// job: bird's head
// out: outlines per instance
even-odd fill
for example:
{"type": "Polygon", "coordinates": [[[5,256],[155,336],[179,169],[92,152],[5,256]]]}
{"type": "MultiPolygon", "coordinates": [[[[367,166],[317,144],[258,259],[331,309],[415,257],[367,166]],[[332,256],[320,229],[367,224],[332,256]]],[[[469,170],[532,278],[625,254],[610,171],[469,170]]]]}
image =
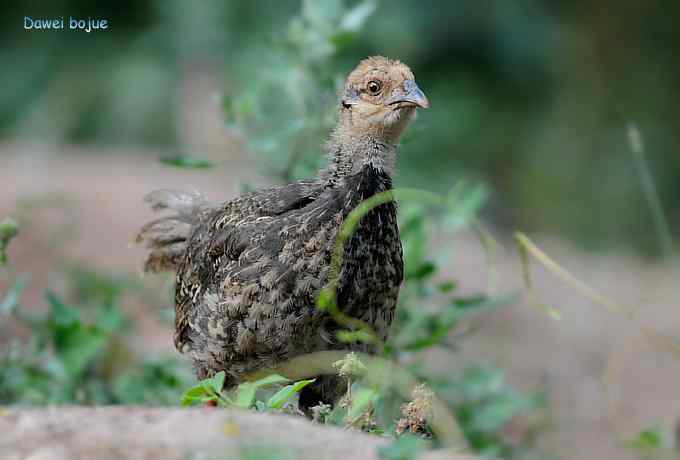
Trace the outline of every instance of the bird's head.
{"type": "Polygon", "coordinates": [[[417,85],[412,71],[403,63],[380,56],[363,59],[347,78],[340,102],[340,126],[346,135],[353,137],[371,136],[381,141],[396,143],[404,129],[415,115],[416,108],[429,108],[429,101],[417,85]]]}

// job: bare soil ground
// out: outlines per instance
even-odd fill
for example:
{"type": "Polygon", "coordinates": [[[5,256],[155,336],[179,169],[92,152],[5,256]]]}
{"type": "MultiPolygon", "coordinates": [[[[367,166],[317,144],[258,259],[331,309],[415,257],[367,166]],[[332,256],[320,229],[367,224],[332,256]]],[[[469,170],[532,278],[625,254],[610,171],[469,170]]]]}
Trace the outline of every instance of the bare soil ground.
{"type": "MultiPolygon", "coordinates": [[[[539,299],[563,312],[561,321],[551,319],[524,298],[512,306],[494,312],[475,322],[476,330],[464,343],[457,363],[431,362],[433,366],[460,367],[469,362],[487,361],[505,368],[511,381],[524,389],[547,387],[553,421],[541,444],[562,458],[595,459],[635,459],[635,455],[623,447],[624,442],[639,431],[657,423],[671,429],[680,415],[680,360],[665,347],[653,346],[641,332],[640,325],[671,335],[680,328],[680,271],[677,260],[664,264],[652,264],[625,253],[589,254],[556,239],[536,238],[544,249],[577,276],[610,298],[638,308],[638,316],[633,320],[597,307],[543,269],[534,269],[534,282],[539,299]]],[[[150,217],[139,197],[156,188],[197,188],[216,201],[231,198],[239,192],[239,182],[254,178],[252,164],[232,149],[225,156],[230,160],[216,172],[204,173],[169,169],[156,162],[156,152],[106,152],[78,148],[55,152],[44,146],[1,145],[0,216],[16,212],[18,203],[22,203],[22,232],[9,252],[17,270],[32,273],[24,304],[41,306],[44,287],[58,283],[57,268],[66,260],[79,261],[107,272],[136,273],[143,251],[127,247],[136,229],[150,217]]],[[[485,289],[487,272],[483,250],[472,235],[461,235],[454,243],[456,256],[451,269],[465,291],[473,292],[485,289]]],[[[142,329],[136,339],[137,345],[150,353],[173,353],[169,328],[150,318],[148,306],[136,305],[136,314],[142,329]]],[[[130,423],[140,434],[158,431],[159,412],[136,409],[121,409],[97,420],[116,424],[108,429],[112,433],[130,423]]],[[[511,244],[505,243],[497,258],[498,291],[522,291],[519,259],[511,244]]],[[[37,412],[20,415],[17,419],[0,418],[2,440],[8,439],[4,430],[24,428],[38,434],[47,415],[37,412]]],[[[49,420],[57,427],[71,423],[78,412],[49,410],[49,420]]],[[[200,433],[203,415],[184,419],[184,427],[200,436],[196,439],[211,443],[214,439],[200,433]]],[[[87,428],[100,431],[99,439],[104,441],[107,425],[87,428]]],[[[161,286],[157,279],[146,277],[144,284],[161,286]]],[[[166,433],[166,441],[172,443],[174,438],[166,433]]],[[[180,415],[172,415],[178,426],[180,415]]],[[[60,457],[20,457],[15,458],[56,458],[60,457]]]]}
{"type": "MultiPolygon", "coordinates": [[[[277,454],[274,458],[308,460],[378,459],[378,447],[390,444],[387,439],[312,423],[298,417],[257,413],[246,411],[227,411],[212,409],[166,409],[130,407],[72,408],[0,412],[0,457],[4,460],[174,460],[200,459],[204,460],[238,458],[248,454],[252,458],[269,458],[266,452],[277,454]]],[[[475,460],[471,457],[443,451],[434,451],[418,457],[422,460],[475,460]]]]}

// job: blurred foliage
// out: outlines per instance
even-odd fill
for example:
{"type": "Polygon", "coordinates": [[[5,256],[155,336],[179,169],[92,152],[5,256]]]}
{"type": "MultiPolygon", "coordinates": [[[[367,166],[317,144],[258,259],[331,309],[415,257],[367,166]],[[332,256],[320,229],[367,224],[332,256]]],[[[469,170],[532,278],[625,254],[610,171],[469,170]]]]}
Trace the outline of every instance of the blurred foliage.
{"type": "MultiPolygon", "coordinates": [[[[188,372],[174,359],[151,359],[135,355],[125,342],[132,330],[132,322],[123,312],[120,305],[122,295],[130,289],[130,284],[89,271],[81,270],[72,273],[72,303],[68,303],[54,292],[46,291],[45,296],[49,309],[45,315],[19,309],[19,294],[25,283],[24,277],[19,279],[6,297],[12,296],[12,308],[3,308],[3,312],[14,316],[32,332],[28,340],[12,339],[7,347],[0,351],[0,404],[26,404],[30,405],[61,404],[174,404],[189,378],[188,372]]],[[[9,317],[0,314],[0,331],[9,317]]]]}
{"type": "Polygon", "coordinates": [[[190,169],[208,169],[212,168],[216,165],[211,161],[197,158],[187,155],[175,155],[177,156],[165,157],[161,158],[161,162],[167,165],[179,168],[190,169]]]}
{"type": "Polygon", "coordinates": [[[227,394],[222,394],[225,378],[225,372],[221,371],[210,378],[205,379],[187,390],[183,395],[181,401],[181,406],[189,406],[199,404],[205,404],[226,407],[248,409],[254,407],[261,411],[273,410],[277,411],[284,410],[295,412],[294,406],[291,405],[291,398],[295,397],[306,386],[314,382],[314,379],[301,380],[290,384],[288,379],[279,375],[273,374],[255,381],[242,383],[227,394]],[[258,392],[272,386],[287,384],[269,396],[265,401],[256,399],[258,392]]]}
{"type": "Polygon", "coordinates": [[[272,70],[255,75],[251,71],[233,69],[231,77],[233,89],[223,96],[223,106],[228,124],[241,134],[252,152],[268,165],[271,174],[286,182],[313,174],[325,159],[320,153],[323,141],[334,124],[337,96],[344,77],[335,60],[339,52],[356,42],[359,32],[378,6],[375,0],[365,0],[348,7],[343,0],[322,1],[306,0],[301,3],[301,12],[291,19],[286,30],[270,42],[269,46],[258,52],[256,66],[272,70]]]}
{"type": "Polygon", "coordinates": [[[474,450],[485,456],[497,458],[520,458],[526,453],[522,450],[533,445],[535,435],[542,430],[544,421],[542,417],[536,417],[539,410],[546,405],[542,393],[523,394],[506,382],[502,370],[486,368],[471,368],[460,377],[449,380],[445,379],[435,380],[433,387],[453,404],[466,436],[474,450]],[[510,426],[514,421],[519,426],[516,434],[510,433],[510,426]],[[533,415],[535,419],[525,418],[529,415],[533,415]]]}
{"type": "Polygon", "coordinates": [[[0,266],[7,264],[7,257],[6,252],[10,242],[18,234],[19,228],[18,224],[12,218],[6,218],[0,222],[0,266]]]}
{"type": "Polygon", "coordinates": [[[642,430],[630,439],[625,442],[625,446],[633,452],[642,460],[658,460],[677,459],[680,455],[680,433],[676,425],[674,436],[670,435],[666,429],[659,425],[655,425],[642,430]]]}
{"type": "Polygon", "coordinates": [[[664,1],[645,2],[605,0],[492,2],[434,0],[426,5],[407,1],[284,0],[273,6],[265,0],[243,2],[210,0],[189,6],[182,1],[98,2],[96,6],[81,0],[64,0],[27,5],[22,1],[8,0],[0,8],[0,136],[59,143],[158,144],[184,150],[177,88],[191,72],[225,73],[224,104],[228,122],[250,125],[244,140],[252,150],[266,152],[269,169],[284,179],[307,174],[321,161],[321,142],[333,121],[334,93],[340,78],[365,55],[382,54],[407,61],[434,106],[420,115],[418,142],[406,140],[400,152],[399,186],[423,186],[441,192],[449,189],[453,177],[478,176],[488,180],[498,192],[486,212],[498,225],[570,235],[589,247],[630,246],[631,241],[652,255],[661,252],[635,160],[626,146],[625,123],[634,120],[648,140],[647,161],[672,230],[680,228],[680,156],[676,153],[680,132],[676,129],[679,61],[672,57],[680,42],[680,33],[673,20],[680,14],[680,3],[664,1]],[[109,18],[110,31],[89,34],[24,31],[22,27],[25,13],[34,17],[85,16],[109,18]]]}
{"type": "Polygon", "coordinates": [[[643,457],[647,457],[653,454],[654,452],[663,447],[663,436],[659,427],[651,427],[642,431],[627,443],[628,447],[635,450],[643,457]]]}

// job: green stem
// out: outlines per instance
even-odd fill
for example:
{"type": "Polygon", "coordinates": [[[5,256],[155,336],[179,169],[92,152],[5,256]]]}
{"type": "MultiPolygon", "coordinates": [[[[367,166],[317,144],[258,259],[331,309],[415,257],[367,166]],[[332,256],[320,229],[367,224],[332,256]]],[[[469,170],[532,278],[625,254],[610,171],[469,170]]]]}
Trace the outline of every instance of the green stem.
{"type": "Polygon", "coordinates": [[[671,234],[670,227],[665,215],[652,175],[645,157],[645,148],[643,138],[637,126],[633,123],[629,123],[627,127],[630,147],[640,178],[643,193],[650,209],[655,229],[660,246],[663,255],[667,257],[673,255],[673,240],[671,234]]]}

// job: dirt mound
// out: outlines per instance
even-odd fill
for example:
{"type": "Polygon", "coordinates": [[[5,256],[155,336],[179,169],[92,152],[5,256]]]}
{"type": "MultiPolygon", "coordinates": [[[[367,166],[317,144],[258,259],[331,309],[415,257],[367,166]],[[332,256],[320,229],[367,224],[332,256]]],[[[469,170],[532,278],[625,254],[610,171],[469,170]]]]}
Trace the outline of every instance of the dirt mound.
{"type": "MultiPolygon", "coordinates": [[[[263,458],[312,460],[329,459],[379,459],[378,448],[389,443],[388,439],[316,424],[299,417],[261,413],[204,408],[192,409],[173,409],[125,407],[79,408],[71,407],[10,411],[0,408],[0,458],[7,460],[160,460],[263,458]]],[[[418,458],[428,460],[473,460],[473,457],[453,455],[439,451],[427,453],[418,458]]]]}

